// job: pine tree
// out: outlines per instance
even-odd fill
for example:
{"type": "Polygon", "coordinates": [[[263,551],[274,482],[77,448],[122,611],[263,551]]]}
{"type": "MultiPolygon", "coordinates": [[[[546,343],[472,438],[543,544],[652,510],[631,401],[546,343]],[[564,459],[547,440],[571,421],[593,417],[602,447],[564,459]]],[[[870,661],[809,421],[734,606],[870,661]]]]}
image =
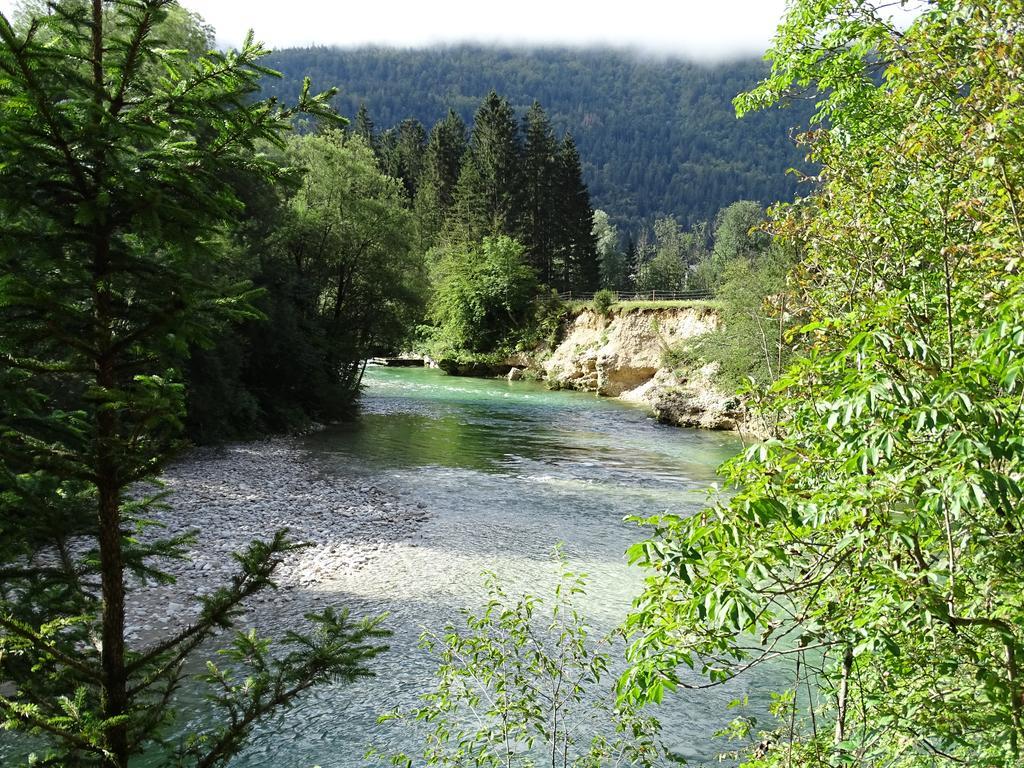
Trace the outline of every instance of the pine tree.
{"type": "MultiPolygon", "coordinates": [[[[281,532],[238,555],[239,572],[228,584],[199,600],[199,612],[189,627],[141,648],[128,645],[124,624],[134,576],[166,581],[160,560],[184,558],[193,537],[138,537],[149,508],[160,497],[139,495],[172,457],[180,436],[183,390],[178,373],[190,343],[202,341],[223,319],[253,316],[246,293],[202,280],[202,266],[218,256],[218,237],[234,220],[240,205],[228,180],[242,171],[269,180],[280,176],[280,168],[251,150],[258,143],[280,144],[295,111],[253,97],[267,71],[259,62],[266,51],[249,36],[239,51],[193,59],[159,39],[172,3],[167,0],[62,4],[54,13],[30,20],[19,33],[0,13],[0,181],[0,361],[0,725],[30,732],[43,764],[126,768],[130,758],[152,745],[170,716],[185,662],[216,629],[231,626],[244,600],[270,585],[280,558],[297,547],[281,532]]],[[[240,634],[228,650],[230,668],[209,670],[217,701],[182,755],[182,765],[220,766],[240,749],[254,725],[318,682],[360,677],[381,633],[375,621],[355,622],[330,609],[313,616],[309,635],[289,634],[282,653],[271,654],[262,638],[240,634]]],[[[322,120],[332,119],[327,94],[311,97],[307,80],[298,109],[322,120]]]]}
{"type": "Polygon", "coordinates": [[[555,253],[558,234],[560,206],[557,196],[560,172],[559,145],[549,120],[539,103],[535,101],[528,111],[524,120],[525,145],[522,165],[524,178],[523,191],[522,241],[526,247],[529,259],[543,284],[553,284],[556,277],[555,253]]]}
{"type": "Polygon", "coordinates": [[[433,127],[425,153],[422,173],[415,201],[415,207],[422,249],[427,250],[434,242],[454,204],[456,189],[468,142],[466,124],[454,110],[449,110],[448,115],[433,127]]]}
{"type": "Polygon", "coordinates": [[[593,212],[588,191],[582,177],[581,161],[573,137],[567,133],[560,146],[558,158],[559,236],[556,242],[556,261],[560,262],[561,273],[553,282],[559,291],[568,290],[587,292],[596,290],[600,282],[596,237],[593,231],[593,212]]]}
{"type": "Polygon", "coordinates": [[[468,215],[459,222],[459,229],[477,239],[484,234],[504,234],[515,237],[519,232],[522,210],[522,176],[518,125],[513,111],[506,100],[491,91],[482,103],[475,116],[469,151],[459,180],[458,189],[460,216],[468,215]]]}

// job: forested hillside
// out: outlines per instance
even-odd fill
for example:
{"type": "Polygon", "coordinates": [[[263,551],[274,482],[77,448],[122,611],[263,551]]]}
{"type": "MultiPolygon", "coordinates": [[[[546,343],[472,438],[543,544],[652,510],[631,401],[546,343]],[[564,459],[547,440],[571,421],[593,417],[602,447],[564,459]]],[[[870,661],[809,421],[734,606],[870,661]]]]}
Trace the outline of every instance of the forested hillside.
{"type": "Polygon", "coordinates": [[[791,140],[792,126],[806,125],[811,106],[802,102],[789,109],[767,111],[736,119],[731,101],[738,93],[752,87],[766,72],[766,65],[755,59],[708,66],[679,60],[643,58],[626,52],[564,49],[520,50],[464,46],[417,50],[308,48],[276,51],[267,62],[285,76],[266,85],[269,94],[294,94],[307,74],[321,86],[336,85],[342,90],[335,102],[341,113],[353,117],[363,102],[378,129],[396,126],[405,118],[415,118],[429,128],[454,108],[468,124],[482,99],[493,89],[507,98],[520,117],[536,99],[543,104],[558,135],[570,130],[577,143],[594,206],[609,212],[613,220],[631,232],[660,216],[675,215],[684,226],[713,219],[717,211],[735,200],[750,199],[766,203],[791,197],[797,188],[796,178],[785,170],[801,166],[802,156],[791,140]]]}

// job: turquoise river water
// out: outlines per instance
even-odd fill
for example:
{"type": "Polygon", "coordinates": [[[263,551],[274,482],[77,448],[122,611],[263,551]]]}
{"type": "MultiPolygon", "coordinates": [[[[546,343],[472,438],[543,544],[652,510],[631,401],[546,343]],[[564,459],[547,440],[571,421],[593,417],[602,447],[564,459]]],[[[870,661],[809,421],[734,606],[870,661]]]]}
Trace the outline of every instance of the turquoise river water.
{"type": "MultiPolygon", "coordinates": [[[[394,706],[411,707],[432,684],[433,662],[416,644],[423,629],[438,630],[483,603],[482,572],[495,572],[509,593],[550,594],[560,570],[551,553],[560,543],[572,569],[589,574],[587,593],[577,606],[597,631],[609,631],[621,622],[641,587],[643,572],[627,565],[624,551],[646,533],[624,517],[671,511],[684,514],[700,509],[720,463],[741,449],[736,435],[661,426],[639,408],[581,393],[553,392],[536,383],[454,378],[429,369],[372,368],[367,370],[361,416],[355,423],[333,427],[303,439],[311,472],[338,473],[349,482],[380,487],[410,504],[420,503],[430,515],[412,539],[384,548],[362,568],[318,588],[330,590],[329,602],[348,606],[356,614],[388,613],[390,650],[374,662],[376,676],[354,684],[322,687],[306,694],[298,705],[259,727],[247,749],[230,764],[232,768],[350,768],[369,765],[364,756],[369,744],[406,749],[414,748],[395,726],[377,726],[377,717],[394,706]]],[[[731,700],[748,695],[755,709],[763,709],[769,681],[764,674],[736,680],[725,688],[674,693],[656,710],[667,746],[695,764],[718,764],[714,757],[729,746],[712,735],[738,713],[726,709],[731,700]]]]}
{"type": "MultiPolygon", "coordinates": [[[[736,435],[662,427],[637,408],[584,393],[552,392],[535,383],[448,377],[429,369],[370,368],[367,372],[361,419],[355,424],[335,427],[306,439],[311,459],[320,470],[360,476],[410,502],[421,502],[432,515],[414,539],[337,585],[339,599],[358,612],[388,612],[392,649],[379,661],[375,678],[353,685],[321,689],[257,734],[253,746],[231,764],[240,768],[347,768],[366,764],[362,756],[371,740],[405,747],[394,727],[377,727],[376,716],[390,707],[415,705],[418,693],[430,688],[432,665],[416,641],[423,628],[440,629],[462,609],[482,604],[482,571],[494,571],[510,591],[549,594],[558,570],[550,553],[560,542],[572,568],[589,573],[588,591],[581,608],[596,628],[606,631],[622,620],[640,588],[643,572],[627,565],[623,552],[645,532],[622,518],[668,510],[685,513],[700,508],[718,464],[741,448],[736,435]]],[[[749,678],[720,690],[680,692],[658,708],[666,743],[693,762],[711,761],[727,745],[711,735],[737,714],[726,710],[727,702],[746,694],[763,703],[765,678],[749,678]]]]}

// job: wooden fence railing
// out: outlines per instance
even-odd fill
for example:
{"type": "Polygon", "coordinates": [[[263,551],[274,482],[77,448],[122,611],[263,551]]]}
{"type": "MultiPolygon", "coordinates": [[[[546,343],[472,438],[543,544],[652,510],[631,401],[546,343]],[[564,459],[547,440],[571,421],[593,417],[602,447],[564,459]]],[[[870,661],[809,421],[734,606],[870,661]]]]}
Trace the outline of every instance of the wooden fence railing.
{"type": "MultiPolygon", "coordinates": [[[[714,298],[714,292],[705,290],[703,291],[686,291],[682,292],[662,291],[645,291],[641,292],[631,291],[624,291],[616,292],[618,301],[670,301],[693,300],[708,300],[714,298]]],[[[579,292],[569,291],[558,293],[559,298],[564,301],[590,301],[595,297],[595,292],[579,292]]]]}

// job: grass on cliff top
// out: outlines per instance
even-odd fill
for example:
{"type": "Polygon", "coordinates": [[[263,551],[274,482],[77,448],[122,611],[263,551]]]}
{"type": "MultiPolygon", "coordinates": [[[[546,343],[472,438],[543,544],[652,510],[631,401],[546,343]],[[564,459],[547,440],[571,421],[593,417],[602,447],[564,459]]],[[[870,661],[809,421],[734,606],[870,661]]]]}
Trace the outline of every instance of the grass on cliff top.
{"type": "MultiPolygon", "coordinates": [[[[721,305],[719,301],[712,299],[685,299],[683,300],[633,301],[616,302],[612,306],[613,312],[626,312],[638,309],[680,309],[687,308],[720,309],[721,305]]],[[[594,310],[593,301],[569,301],[565,303],[572,311],[577,312],[587,309],[594,310]]]]}

